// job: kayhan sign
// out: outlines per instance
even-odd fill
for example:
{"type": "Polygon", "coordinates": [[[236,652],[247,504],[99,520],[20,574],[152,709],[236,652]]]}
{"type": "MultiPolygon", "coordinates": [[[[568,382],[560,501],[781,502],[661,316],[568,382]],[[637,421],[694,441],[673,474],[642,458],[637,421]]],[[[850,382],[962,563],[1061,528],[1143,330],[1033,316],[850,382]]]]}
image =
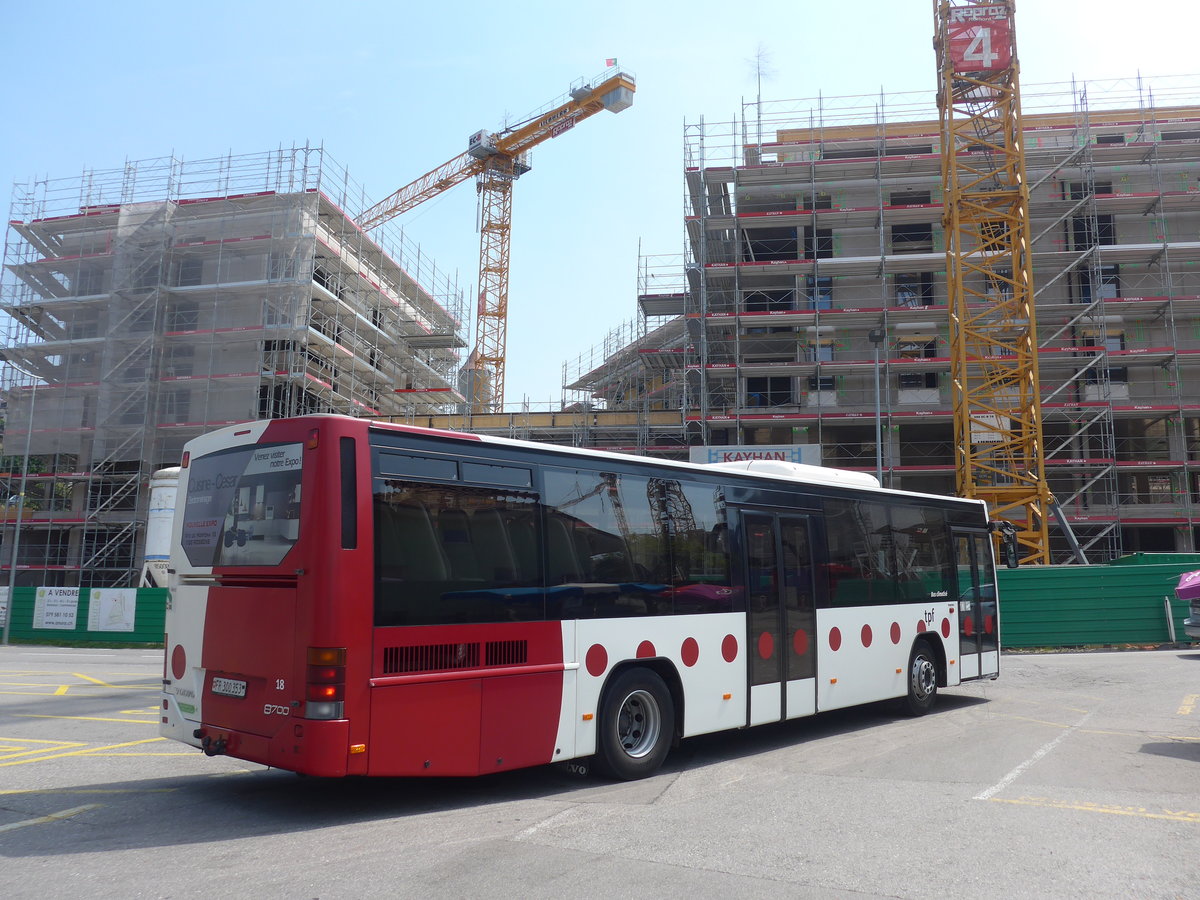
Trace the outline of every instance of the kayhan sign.
{"type": "Polygon", "coordinates": [[[706,446],[690,448],[690,461],[694,463],[708,464],[757,460],[777,460],[816,466],[821,465],[821,445],[755,445],[753,446],[706,446]]]}

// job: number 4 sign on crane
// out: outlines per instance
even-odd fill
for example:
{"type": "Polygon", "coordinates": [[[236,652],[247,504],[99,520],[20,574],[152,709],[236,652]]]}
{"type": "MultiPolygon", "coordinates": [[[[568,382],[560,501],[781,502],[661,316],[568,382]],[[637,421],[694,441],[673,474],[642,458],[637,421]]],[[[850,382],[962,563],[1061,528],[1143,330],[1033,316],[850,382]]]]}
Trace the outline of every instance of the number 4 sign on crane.
{"type": "Polygon", "coordinates": [[[962,73],[987,73],[1005,70],[1010,64],[1012,56],[1011,28],[1008,6],[1001,3],[950,8],[947,32],[948,48],[954,71],[962,73]]]}

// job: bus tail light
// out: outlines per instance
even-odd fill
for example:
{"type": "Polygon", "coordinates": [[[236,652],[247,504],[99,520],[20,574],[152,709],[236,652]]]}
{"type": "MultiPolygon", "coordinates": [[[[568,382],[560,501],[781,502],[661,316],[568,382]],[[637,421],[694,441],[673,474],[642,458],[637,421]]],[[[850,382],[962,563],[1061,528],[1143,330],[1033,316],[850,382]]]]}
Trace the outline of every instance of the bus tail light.
{"type": "Polygon", "coordinates": [[[340,684],[308,684],[306,693],[308,701],[342,701],[344,698],[344,685],[340,684]]]}
{"type": "Polygon", "coordinates": [[[346,648],[326,648],[310,647],[307,651],[305,706],[305,717],[309,719],[339,719],[344,717],[344,709],[346,648]]]}

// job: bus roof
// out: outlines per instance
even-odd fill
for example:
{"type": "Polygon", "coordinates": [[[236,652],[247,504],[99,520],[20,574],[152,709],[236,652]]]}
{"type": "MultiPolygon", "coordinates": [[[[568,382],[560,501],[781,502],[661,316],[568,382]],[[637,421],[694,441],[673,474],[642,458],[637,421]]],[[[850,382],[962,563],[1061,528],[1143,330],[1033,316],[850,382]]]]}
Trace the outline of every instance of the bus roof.
{"type": "Polygon", "coordinates": [[[754,460],[706,464],[669,460],[656,460],[648,457],[590,448],[572,447],[501,437],[425,428],[418,426],[365,419],[369,426],[428,436],[475,441],[569,456],[639,463],[692,471],[718,471],[765,480],[785,480],[814,485],[827,485],[867,490],[887,494],[922,497],[944,501],[949,500],[986,506],[985,501],[938,494],[930,494],[884,488],[873,474],[837,468],[801,464],[778,460],[754,460]]]}
{"type": "MultiPolygon", "coordinates": [[[[360,427],[473,444],[477,448],[482,444],[509,447],[570,458],[605,460],[697,472],[719,472],[735,476],[767,481],[784,481],[849,488],[883,494],[909,496],[986,506],[984,501],[946,495],[897,490],[881,486],[875,477],[867,473],[829,467],[797,464],[776,460],[755,460],[726,463],[704,464],[670,460],[659,460],[648,457],[590,448],[570,447],[525,440],[439,429],[373,419],[326,413],[316,413],[295,417],[290,421],[311,421],[315,419],[333,419],[360,427]]],[[[219,429],[230,432],[247,427],[247,423],[219,429]]]]}

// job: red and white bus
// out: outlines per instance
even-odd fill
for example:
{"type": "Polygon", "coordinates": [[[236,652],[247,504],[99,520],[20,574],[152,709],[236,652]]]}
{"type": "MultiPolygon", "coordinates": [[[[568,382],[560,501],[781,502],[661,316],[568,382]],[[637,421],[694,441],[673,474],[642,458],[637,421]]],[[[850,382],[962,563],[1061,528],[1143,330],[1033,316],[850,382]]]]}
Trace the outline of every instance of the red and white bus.
{"type": "Polygon", "coordinates": [[[590,757],[601,772],[626,780],[652,774],[677,740],[896,697],[915,715],[930,709],[939,688],[999,675],[999,644],[992,541],[983,502],[881,489],[870,475],[768,462],[703,466],[330,416],[310,416],[227,427],[187,444],[173,529],[161,733],[205,750],[311,775],[462,776],[590,757]]]}

